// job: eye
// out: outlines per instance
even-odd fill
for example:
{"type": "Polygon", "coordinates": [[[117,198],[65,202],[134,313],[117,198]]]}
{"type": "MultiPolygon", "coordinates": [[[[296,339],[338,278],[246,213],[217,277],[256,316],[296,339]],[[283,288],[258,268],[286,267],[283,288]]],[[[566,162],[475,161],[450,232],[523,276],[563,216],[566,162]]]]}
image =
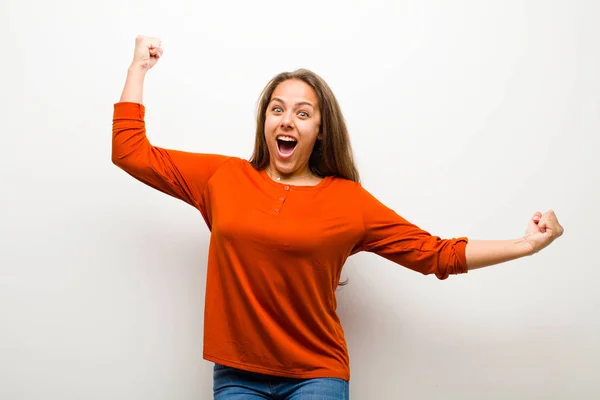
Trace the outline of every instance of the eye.
{"type": "Polygon", "coordinates": [[[275,106],[272,108],[272,112],[277,113],[282,112],[282,111],[281,107],[277,106],[275,106]]]}
{"type": "Polygon", "coordinates": [[[307,112],[303,111],[299,112],[299,114],[300,116],[305,118],[310,116],[309,115],[307,112]]]}

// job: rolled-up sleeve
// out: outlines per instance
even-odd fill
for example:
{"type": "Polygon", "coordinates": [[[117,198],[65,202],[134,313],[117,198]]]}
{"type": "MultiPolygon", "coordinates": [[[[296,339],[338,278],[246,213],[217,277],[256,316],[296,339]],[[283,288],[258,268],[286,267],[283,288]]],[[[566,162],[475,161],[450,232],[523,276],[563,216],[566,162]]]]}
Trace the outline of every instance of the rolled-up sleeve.
{"type": "Polygon", "coordinates": [[[468,238],[464,237],[445,239],[435,236],[411,223],[383,204],[367,191],[359,185],[359,196],[364,225],[364,236],[356,251],[365,251],[374,253],[398,264],[426,275],[433,274],[439,279],[446,279],[449,275],[467,273],[466,250],[468,238]]]}
{"type": "Polygon", "coordinates": [[[199,209],[206,220],[205,199],[205,192],[208,182],[218,168],[231,158],[223,155],[194,153],[167,149],[151,145],[146,135],[145,116],[145,108],[142,104],[122,102],[114,104],[112,135],[112,160],[114,164],[138,180],[151,187],[185,202],[199,209]]]}

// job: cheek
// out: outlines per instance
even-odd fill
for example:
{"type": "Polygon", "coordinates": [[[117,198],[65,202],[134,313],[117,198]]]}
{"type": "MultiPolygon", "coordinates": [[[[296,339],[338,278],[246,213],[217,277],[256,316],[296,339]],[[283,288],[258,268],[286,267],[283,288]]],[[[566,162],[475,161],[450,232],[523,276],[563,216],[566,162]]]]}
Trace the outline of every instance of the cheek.
{"type": "Polygon", "coordinates": [[[273,120],[273,118],[266,118],[264,128],[265,135],[271,134],[275,129],[277,126],[278,125],[276,121],[273,120]]]}
{"type": "Polygon", "coordinates": [[[304,133],[304,137],[310,142],[314,142],[316,139],[318,135],[319,131],[319,125],[314,123],[315,122],[310,122],[303,126],[302,132],[304,133]]]}

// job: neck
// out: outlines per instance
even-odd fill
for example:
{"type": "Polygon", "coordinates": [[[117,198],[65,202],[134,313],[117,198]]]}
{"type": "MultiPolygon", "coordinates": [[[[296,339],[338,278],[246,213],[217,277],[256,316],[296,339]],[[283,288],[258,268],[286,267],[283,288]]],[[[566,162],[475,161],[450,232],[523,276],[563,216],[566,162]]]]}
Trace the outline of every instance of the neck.
{"type": "Polygon", "coordinates": [[[301,179],[313,178],[315,177],[312,173],[308,168],[302,172],[297,172],[289,174],[283,174],[269,166],[265,168],[268,174],[273,180],[278,181],[303,180],[301,179]]]}

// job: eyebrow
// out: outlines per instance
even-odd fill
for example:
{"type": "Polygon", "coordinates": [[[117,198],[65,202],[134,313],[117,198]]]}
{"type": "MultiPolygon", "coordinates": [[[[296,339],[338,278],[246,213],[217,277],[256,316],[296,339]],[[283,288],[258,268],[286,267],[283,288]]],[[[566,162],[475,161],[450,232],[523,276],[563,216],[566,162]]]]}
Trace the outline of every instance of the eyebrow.
{"type": "MultiPolygon", "coordinates": [[[[314,106],[311,102],[307,101],[300,101],[296,103],[295,102],[295,106],[302,105],[307,105],[313,108],[314,108],[314,106]]],[[[279,103],[285,104],[285,102],[281,99],[277,97],[275,97],[271,99],[271,102],[276,101],[281,102],[279,103]]]]}

